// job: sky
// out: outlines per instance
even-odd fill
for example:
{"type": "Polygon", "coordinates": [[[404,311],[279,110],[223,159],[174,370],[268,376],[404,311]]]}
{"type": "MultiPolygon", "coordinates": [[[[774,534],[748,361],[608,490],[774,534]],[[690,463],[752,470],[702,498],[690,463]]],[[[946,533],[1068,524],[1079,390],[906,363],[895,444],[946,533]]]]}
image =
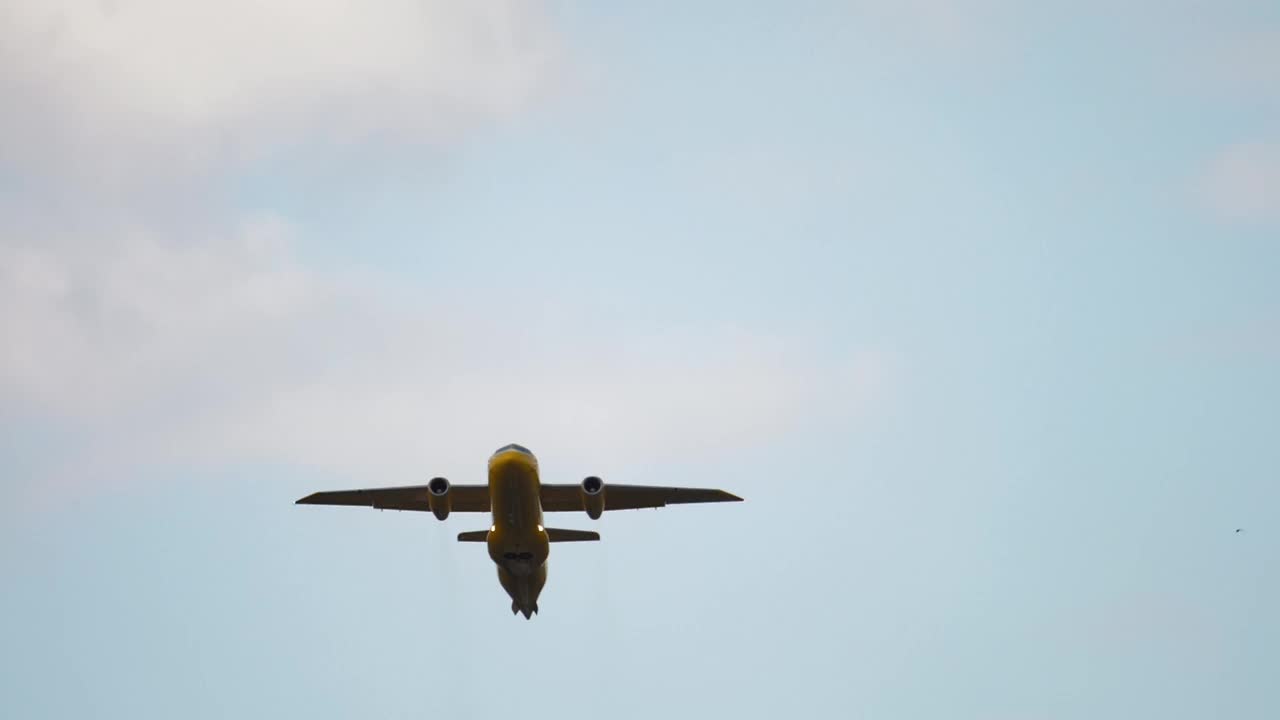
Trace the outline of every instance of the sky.
{"type": "Polygon", "coordinates": [[[867,0],[786,4],[227,0],[223,2],[11,0],[0,7],[0,696],[0,716],[17,718],[434,717],[849,717],[881,719],[1272,718],[1279,715],[1280,545],[1280,6],[1266,2],[1011,3],[1000,0],[867,0]],[[484,549],[453,540],[488,518],[293,505],[314,490],[484,480],[488,453],[513,441],[537,453],[545,480],[724,487],[745,503],[549,518],[556,526],[600,530],[603,542],[554,547],[538,617],[514,619],[484,549]]]}

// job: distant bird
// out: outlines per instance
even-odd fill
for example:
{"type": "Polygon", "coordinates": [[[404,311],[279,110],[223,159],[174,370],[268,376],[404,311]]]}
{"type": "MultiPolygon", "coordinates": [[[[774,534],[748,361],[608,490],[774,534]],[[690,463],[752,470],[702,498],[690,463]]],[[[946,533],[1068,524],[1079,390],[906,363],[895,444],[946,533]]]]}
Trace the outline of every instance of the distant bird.
{"type": "Polygon", "coordinates": [[[1237,528],[1236,530],[1235,528],[1235,533],[1239,533],[1242,532],[1242,528],[1237,528]]]}

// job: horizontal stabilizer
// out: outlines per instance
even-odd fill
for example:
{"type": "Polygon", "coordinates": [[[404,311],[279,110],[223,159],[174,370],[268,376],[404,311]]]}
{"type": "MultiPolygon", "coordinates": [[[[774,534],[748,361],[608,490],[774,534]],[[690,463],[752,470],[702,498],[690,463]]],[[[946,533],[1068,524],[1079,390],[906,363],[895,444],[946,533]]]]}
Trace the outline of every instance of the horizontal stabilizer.
{"type": "MultiPolygon", "coordinates": [[[[568,529],[545,528],[550,543],[561,542],[594,541],[600,540],[599,532],[568,529]]],[[[457,538],[459,542],[487,542],[488,530],[460,532],[457,538]]]]}
{"type": "Polygon", "coordinates": [[[601,540],[598,532],[569,529],[546,528],[546,532],[551,543],[562,542],[595,541],[601,540]]]}

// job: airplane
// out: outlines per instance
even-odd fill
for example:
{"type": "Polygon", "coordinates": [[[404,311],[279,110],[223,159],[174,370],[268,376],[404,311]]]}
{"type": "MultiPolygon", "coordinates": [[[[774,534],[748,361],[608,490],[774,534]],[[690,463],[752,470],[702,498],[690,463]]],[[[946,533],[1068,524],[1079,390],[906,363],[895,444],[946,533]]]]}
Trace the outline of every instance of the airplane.
{"type": "Polygon", "coordinates": [[[365,506],[381,509],[430,511],[442,522],[453,512],[491,512],[493,522],[488,530],[461,532],[456,539],[461,542],[486,542],[491,559],[497,566],[499,582],[512,600],[512,614],[522,613],[526,620],[538,612],[537,600],[545,584],[550,543],[600,540],[598,532],[544,527],[543,512],[585,512],[592,520],[598,520],[604,511],[661,507],[674,504],[743,501],[740,497],[722,490],[638,485],[606,485],[600,477],[588,476],[580,484],[541,484],[537,459],[526,447],[512,443],[497,449],[488,461],[488,485],[453,485],[445,478],[437,476],[424,485],[318,492],[297,500],[295,504],[365,506]]]}

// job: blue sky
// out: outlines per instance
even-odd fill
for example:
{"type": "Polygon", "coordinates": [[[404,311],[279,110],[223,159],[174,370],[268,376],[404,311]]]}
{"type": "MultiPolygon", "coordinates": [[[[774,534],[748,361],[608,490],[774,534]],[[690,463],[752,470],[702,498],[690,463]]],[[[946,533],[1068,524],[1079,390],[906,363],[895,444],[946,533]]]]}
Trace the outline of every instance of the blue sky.
{"type": "Polygon", "coordinates": [[[0,713],[7,717],[488,716],[516,708],[532,717],[808,714],[876,718],[1269,718],[1277,714],[1277,483],[1280,365],[1280,11],[1266,3],[1060,4],[1027,9],[991,0],[813,3],[773,10],[721,4],[612,9],[582,4],[273,4],[232,1],[218,11],[152,1],[107,8],[18,2],[0,16],[10,46],[0,83],[14,110],[0,117],[0,504],[0,713]],[[538,618],[514,620],[484,551],[452,540],[486,519],[292,506],[312,490],[417,483],[440,473],[459,483],[482,482],[487,454],[510,441],[532,448],[549,482],[605,481],[726,487],[745,504],[553,518],[558,526],[599,529],[603,543],[555,548],[538,618]]]}

